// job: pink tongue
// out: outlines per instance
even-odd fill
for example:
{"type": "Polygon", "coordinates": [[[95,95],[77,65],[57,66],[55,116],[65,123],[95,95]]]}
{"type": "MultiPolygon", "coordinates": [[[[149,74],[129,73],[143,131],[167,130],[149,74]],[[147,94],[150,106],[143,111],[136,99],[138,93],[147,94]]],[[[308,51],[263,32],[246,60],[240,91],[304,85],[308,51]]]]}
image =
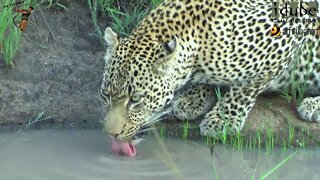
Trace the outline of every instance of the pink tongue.
{"type": "Polygon", "coordinates": [[[114,153],[123,154],[124,154],[130,157],[134,157],[136,154],[136,150],[135,146],[127,142],[123,142],[113,139],[112,144],[112,150],[114,153]]]}

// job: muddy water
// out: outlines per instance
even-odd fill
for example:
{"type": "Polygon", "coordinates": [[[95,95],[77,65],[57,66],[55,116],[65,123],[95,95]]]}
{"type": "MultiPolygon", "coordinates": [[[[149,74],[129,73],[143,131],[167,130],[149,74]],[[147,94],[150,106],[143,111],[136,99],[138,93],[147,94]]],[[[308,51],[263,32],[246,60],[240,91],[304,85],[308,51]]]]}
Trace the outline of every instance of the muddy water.
{"type": "MultiPolygon", "coordinates": [[[[284,152],[281,150],[276,150],[271,153],[261,150],[235,150],[230,147],[220,146],[216,147],[213,157],[210,156],[209,150],[205,144],[200,142],[187,142],[175,140],[165,139],[164,143],[167,151],[164,150],[157,140],[151,137],[147,137],[145,142],[141,143],[137,148],[137,156],[133,158],[119,156],[112,154],[110,146],[111,141],[98,130],[39,130],[35,131],[29,131],[22,133],[0,133],[0,179],[9,180],[35,180],[39,179],[66,180],[104,180],[108,179],[115,180],[142,180],[187,179],[203,180],[210,179],[244,179],[257,179],[274,167],[282,160],[296,150],[288,150],[284,152]],[[212,158],[214,161],[214,169],[212,163],[212,158]]],[[[320,179],[320,149],[305,149],[297,152],[295,156],[268,178],[285,179],[301,179],[316,180],[320,179]]]]}

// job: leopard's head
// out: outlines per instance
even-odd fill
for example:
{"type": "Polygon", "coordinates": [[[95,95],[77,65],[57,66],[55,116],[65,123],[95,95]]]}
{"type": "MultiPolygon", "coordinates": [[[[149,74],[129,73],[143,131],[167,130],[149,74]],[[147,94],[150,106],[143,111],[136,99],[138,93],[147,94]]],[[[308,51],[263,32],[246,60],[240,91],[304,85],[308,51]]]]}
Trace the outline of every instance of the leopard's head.
{"type": "Polygon", "coordinates": [[[147,38],[141,37],[131,36],[127,38],[120,39],[110,28],[106,28],[104,37],[107,44],[107,51],[105,57],[105,69],[103,77],[103,82],[101,88],[101,95],[105,105],[104,112],[104,131],[120,141],[126,141],[131,142],[138,138],[140,133],[149,125],[158,119],[164,107],[169,104],[173,98],[175,85],[173,72],[174,66],[174,59],[178,56],[177,50],[179,46],[178,39],[174,36],[169,42],[160,42],[147,40],[147,38]]]}

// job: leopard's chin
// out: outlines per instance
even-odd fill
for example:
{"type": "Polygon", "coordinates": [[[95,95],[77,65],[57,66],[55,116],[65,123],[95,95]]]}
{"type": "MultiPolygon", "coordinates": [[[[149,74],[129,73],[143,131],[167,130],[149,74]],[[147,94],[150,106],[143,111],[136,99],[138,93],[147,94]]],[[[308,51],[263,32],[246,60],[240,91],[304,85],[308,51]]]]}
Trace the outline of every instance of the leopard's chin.
{"type": "Polygon", "coordinates": [[[131,144],[136,145],[143,141],[144,139],[140,137],[133,137],[130,141],[131,144]]]}
{"type": "Polygon", "coordinates": [[[137,133],[130,139],[130,143],[134,145],[136,145],[140,143],[140,142],[144,140],[142,137],[144,134],[144,132],[139,132],[141,133],[137,133]]]}

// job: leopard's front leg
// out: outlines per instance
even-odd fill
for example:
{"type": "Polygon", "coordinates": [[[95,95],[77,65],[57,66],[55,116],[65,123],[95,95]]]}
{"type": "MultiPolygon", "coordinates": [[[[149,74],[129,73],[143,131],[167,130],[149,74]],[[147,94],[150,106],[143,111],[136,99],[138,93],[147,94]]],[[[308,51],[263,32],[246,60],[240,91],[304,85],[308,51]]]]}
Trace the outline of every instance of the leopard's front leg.
{"type": "Polygon", "coordinates": [[[242,128],[247,117],[255,102],[256,98],[261,91],[265,88],[267,83],[262,81],[257,81],[259,82],[243,83],[231,86],[230,88],[213,109],[206,114],[205,117],[200,124],[200,131],[202,136],[206,136],[217,137],[221,133],[225,132],[226,130],[229,132],[238,132],[242,128]]]}
{"type": "Polygon", "coordinates": [[[205,84],[190,84],[185,88],[179,92],[179,93],[175,98],[173,104],[173,112],[176,118],[180,120],[194,120],[203,115],[207,113],[212,108],[214,103],[216,102],[215,99],[215,92],[212,86],[205,84]]]}

